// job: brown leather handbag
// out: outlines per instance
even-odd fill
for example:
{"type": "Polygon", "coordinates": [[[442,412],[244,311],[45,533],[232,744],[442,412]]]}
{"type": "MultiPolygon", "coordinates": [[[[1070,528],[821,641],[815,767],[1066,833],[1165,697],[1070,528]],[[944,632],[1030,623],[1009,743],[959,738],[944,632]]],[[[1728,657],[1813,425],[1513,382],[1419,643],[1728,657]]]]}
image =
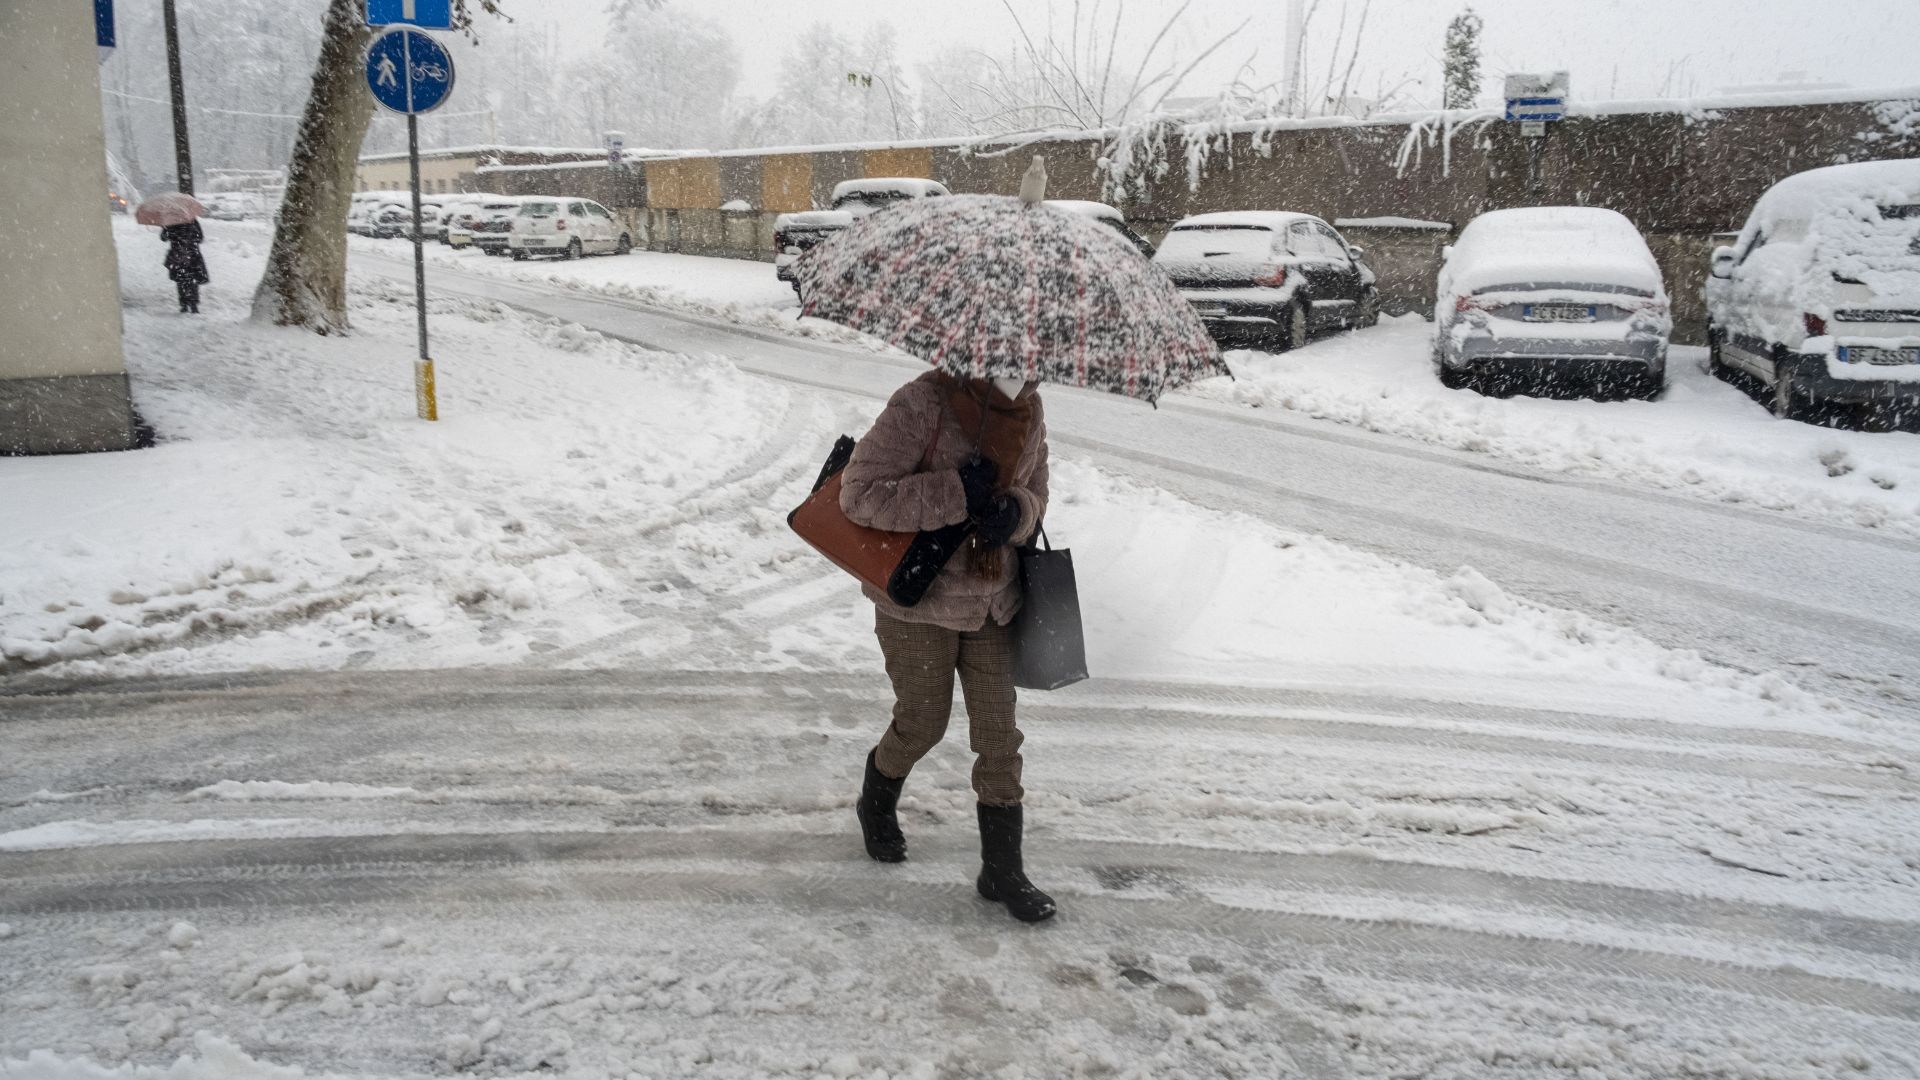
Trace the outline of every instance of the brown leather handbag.
{"type": "MultiPolygon", "coordinates": [[[[841,507],[841,474],[853,451],[856,441],[843,434],[834,444],[808,498],[787,517],[793,531],[842,570],[882,592],[901,607],[912,607],[921,601],[944,566],[963,545],[972,527],[969,522],[921,532],[892,532],[859,525],[847,518],[841,507]]],[[[939,432],[937,424],[922,459],[923,465],[939,432]]]]}

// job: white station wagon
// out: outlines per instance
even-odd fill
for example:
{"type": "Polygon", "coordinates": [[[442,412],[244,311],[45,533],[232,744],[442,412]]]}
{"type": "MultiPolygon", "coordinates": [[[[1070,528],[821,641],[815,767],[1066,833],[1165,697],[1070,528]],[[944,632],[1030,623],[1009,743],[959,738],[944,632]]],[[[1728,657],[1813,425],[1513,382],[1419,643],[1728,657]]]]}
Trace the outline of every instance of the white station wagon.
{"type": "Polygon", "coordinates": [[[549,254],[568,259],[576,259],[588,254],[628,254],[632,249],[631,235],[624,223],[599,203],[575,197],[530,197],[521,203],[511,222],[508,238],[508,247],[514,260],[524,260],[535,254],[549,254]]]}

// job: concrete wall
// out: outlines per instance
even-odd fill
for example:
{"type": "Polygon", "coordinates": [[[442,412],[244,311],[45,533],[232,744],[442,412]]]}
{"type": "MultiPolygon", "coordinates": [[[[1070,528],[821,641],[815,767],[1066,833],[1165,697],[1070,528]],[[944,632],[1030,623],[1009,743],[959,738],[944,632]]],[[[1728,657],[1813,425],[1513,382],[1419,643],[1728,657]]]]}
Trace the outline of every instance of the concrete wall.
{"type": "MultiPolygon", "coordinates": [[[[92,5],[73,2],[0,0],[0,193],[0,249],[8,253],[0,262],[0,453],[44,453],[126,449],[136,441],[123,355],[118,269],[105,195],[109,190],[92,5]]],[[[163,252],[157,243],[149,254],[157,261],[163,252]]]]}
{"type": "MultiPolygon", "coordinates": [[[[1537,150],[1508,122],[1457,114],[1418,125],[1279,122],[1266,129],[1209,137],[1197,183],[1187,172],[1188,147],[1176,132],[1168,135],[1164,172],[1130,193],[1122,208],[1138,230],[1154,239],[1185,215],[1216,210],[1289,209],[1335,218],[1398,217],[1449,223],[1456,230],[1485,210],[1526,205],[1598,205],[1620,210],[1640,227],[1666,276],[1681,342],[1700,342],[1705,328],[1701,291],[1714,234],[1738,229],[1754,200],[1772,183],[1797,171],[1842,161],[1920,156],[1920,126],[1901,119],[1920,115],[1920,102],[1864,101],[1746,107],[1731,102],[1709,109],[1576,116],[1556,125],[1537,150]]],[[[1015,147],[949,145],[692,155],[647,162],[649,239],[651,249],[770,259],[772,219],[779,213],[828,206],[834,184],[864,176],[903,175],[937,179],[956,192],[1014,193],[1032,153],[1046,154],[1053,198],[1102,199],[1102,139],[1069,136],[1015,147]],[[718,207],[734,199],[753,206],[754,227],[718,207]],[[670,188],[651,183],[655,175],[674,178],[670,188]]],[[[1349,238],[1368,248],[1389,310],[1429,310],[1444,232],[1368,230],[1349,238]]]]}

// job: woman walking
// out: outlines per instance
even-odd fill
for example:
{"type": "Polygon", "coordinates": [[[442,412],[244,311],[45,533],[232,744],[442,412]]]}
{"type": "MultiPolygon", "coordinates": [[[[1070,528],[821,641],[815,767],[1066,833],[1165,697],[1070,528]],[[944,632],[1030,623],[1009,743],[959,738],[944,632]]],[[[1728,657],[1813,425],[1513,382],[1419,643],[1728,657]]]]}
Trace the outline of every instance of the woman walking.
{"type": "Polygon", "coordinates": [[[868,757],[857,813],[869,855],[882,862],[903,862],[908,849],[895,812],[902,787],[913,766],[943,738],[948,725],[954,681],[958,674],[969,720],[982,859],[977,891],[1025,922],[1041,921],[1055,914],[1054,901],[1025,877],[1022,855],[1022,735],[1016,724],[1010,624],[1021,605],[1017,555],[1011,546],[1033,536],[1047,508],[1048,446],[1038,385],[1017,379],[963,379],[936,369],[900,388],[857,447],[842,475],[841,509],[856,524],[899,533],[969,524],[973,533],[916,606],[904,609],[870,586],[864,590],[876,609],[876,632],[896,698],[891,723],[868,757]]]}
{"type": "Polygon", "coordinates": [[[198,313],[200,286],[211,281],[200,247],[203,237],[203,231],[197,221],[190,220],[182,223],[167,225],[161,229],[161,239],[170,245],[164,263],[170,277],[177,285],[181,313],[198,313]]]}

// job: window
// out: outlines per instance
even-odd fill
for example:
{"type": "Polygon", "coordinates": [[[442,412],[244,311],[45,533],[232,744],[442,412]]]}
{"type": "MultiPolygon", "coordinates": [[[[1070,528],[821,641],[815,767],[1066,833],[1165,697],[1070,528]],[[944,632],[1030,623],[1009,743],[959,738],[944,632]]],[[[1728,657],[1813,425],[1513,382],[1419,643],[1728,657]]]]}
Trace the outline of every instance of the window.
{"type": "Polygon", "coordinates": [[[1315,230],[1324,249],[1329,256],[1340,261],[1346,261],[1350,259],[1346,245],[1336,232],[1324,224],[1315,223],[1315,230]]]}
{"type": "Polygon", "coordinates": [[[584,205],[579,202],[573,202],[568,204],[567,211],[571,216],[582,217],[586,216],[587,212],[584,205]]]}
{"type": "Polygon", "coordinates": [[[586,204],[588,212],[592,215],[605,219],[611,219],[611,213],[599,204],[595,203],[586,204]]]}
{"type": "Polygon", "coordinates": [[[1320,254],[1319,246],[1309,222],[1295,222],[1287,229],[1287,250],[1295,256],[1310,257],[1320,254]]]}

